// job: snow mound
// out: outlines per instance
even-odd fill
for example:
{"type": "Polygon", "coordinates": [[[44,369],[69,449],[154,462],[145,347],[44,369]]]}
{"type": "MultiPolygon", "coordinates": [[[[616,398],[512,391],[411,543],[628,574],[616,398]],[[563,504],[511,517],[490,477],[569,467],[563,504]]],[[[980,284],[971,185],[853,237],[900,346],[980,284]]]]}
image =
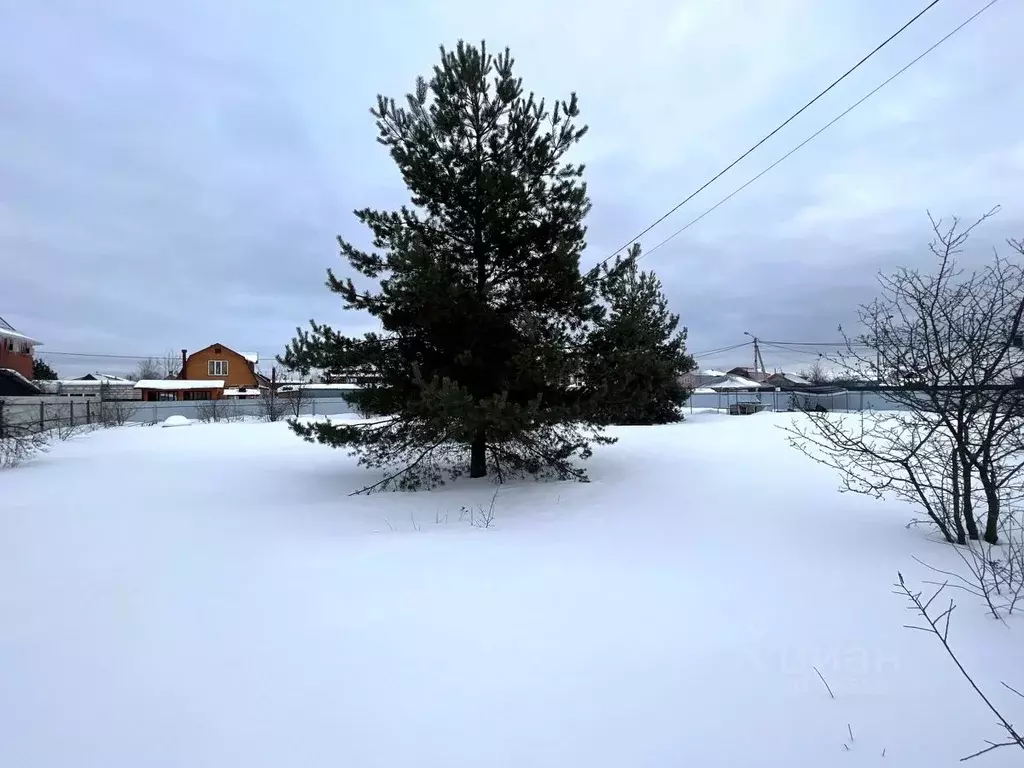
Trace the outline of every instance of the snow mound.
{"type": "Polygon", "coordinates": [[[190,420],[183,416],[179,415],[171,415],[161,423],[161,427],[184,427],[191,426],[190,420]]]}

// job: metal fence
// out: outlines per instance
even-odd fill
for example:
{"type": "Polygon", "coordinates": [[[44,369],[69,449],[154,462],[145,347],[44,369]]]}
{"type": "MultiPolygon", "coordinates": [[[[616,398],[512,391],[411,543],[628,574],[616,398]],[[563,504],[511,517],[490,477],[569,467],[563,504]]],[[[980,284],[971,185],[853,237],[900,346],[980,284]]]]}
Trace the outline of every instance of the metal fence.
{"type": "MultiPolygon", "coordinates": [[[[221,421],[268,418],[268,403],[266,399],[223,399],[212,401],[172,401],[146,402],[135,400],[99,400],[79,398],[62,398],[50,396],[42,399],[24,398],[0,400],[0,428],[40,431],[62,427],[93,425],[156,424],[173,415],[180,415],[192,420],[221,421]]],[[[845,390],[833,393],[814,393],[774,391],[693,393],[687,403],[688,410],[705,409],[726,410],[736,402],[757,402],[774,411],[826,410],[844,412],[900,410],[901,406],[878,391],[845,390]]],[[[357,409],[344,397],[309,397],[297,404],[288,397],[275,399],[277,417],[302,416],[326,416],[356,413],[357,409]]]]}
{"type": "MultiPolygon", "coordinates": [[[[192,420],[209,421],[227,421],[249,419],[267,419],[270,406],[268,399],[224,399],[209,401],[172,401],[146,402],[135,400],[49,399],[33,401],[20,398],[16,401],[0,399],[0,429],[37,432],[66,427],[97,425],[110,426],[129,424],[157,424],[174,415],[180,415],[192,420]]],[[[272,401],[276,416],[281,419],[296,416],[338,415],[356,413],[356,409],[345,397],[327,398],[310,398],[299,402],[283,397],[272,401]]]]}
{"type": "Polygon", "coordinates": [[[704,409],[727,410],[731,404],[739,402],[757,402],[774,411],[802,411],[821,410],[845,412],[902,410],[902,406],[888,397],[884,392],[861,390],[845,390],[829,393],[818,393],[791,391],[733,391],[714,393],[693,393],[687,403],[689,410],[704,409]]]}

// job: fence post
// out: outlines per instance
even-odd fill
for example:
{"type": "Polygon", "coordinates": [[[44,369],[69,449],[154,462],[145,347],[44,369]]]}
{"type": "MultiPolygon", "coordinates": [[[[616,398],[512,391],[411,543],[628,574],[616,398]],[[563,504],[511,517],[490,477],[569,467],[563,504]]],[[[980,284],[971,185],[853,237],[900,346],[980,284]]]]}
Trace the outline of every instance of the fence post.
{"type": "Polygon", "coordinates": [[[0,438],[6,437],[6,424],[4,412],[5,404],[4,400],[0,400],[0,438]]]}
{"type": "Polygon", "coordinates": [[[314,396],[311,400],[311,414],[312,416],[316,416],[316,397],[314,396]]]}
{"type": "Polygon", "coordinates": [[[154,425],[157,424],[158,418],[158,409],[155,401],[152,406],[153,412],[152,422],[154,425]]]}
{"type": "Polygon", "coordinates": [[[41,432],[45,430],[45,403],[42,401],[40,401],[39,406],[39,428],[41,432]]]}
{"type": "Polygon", "coordinates": [[[75,425],[74,400],[69,398],[69,427],[74,427],[75,425]]]}
{"type": "Polygon", "coordinates": [[[86,398],[85,402],[86,410],[86,424],[90,426],[92,422],[91,415],[91,407],[90,400],[86,398]]]}

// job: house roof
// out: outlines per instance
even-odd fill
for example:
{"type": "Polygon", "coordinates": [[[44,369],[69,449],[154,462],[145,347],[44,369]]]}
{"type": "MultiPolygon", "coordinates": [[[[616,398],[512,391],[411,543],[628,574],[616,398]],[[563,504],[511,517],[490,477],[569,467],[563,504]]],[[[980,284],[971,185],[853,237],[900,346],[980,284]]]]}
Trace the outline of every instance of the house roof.
{"type": "Polygon", "coordinates": [[[229,397],[236,397],[259,396],[262,394],[260,389],[257,387],[238,388],[225,388],[223,391],[224,396],[229,397]]]}
{"type": "Polygon", "coordinates": [[[706,385],[707,387],[716,391],[722,390],[741,389],[762,389],[762,384],[740,376],[734,375],[730,375],[723,381],[706,385]]]}
{"type": "Polygon", "coordinates": [[[788,372],[777,372],[768,377],[767,381],[780,381],[780,380],[799,386],[810,386],[811,382],[805,378],[797,374],[788,372]]]}
{"type": "Polygon", "coordinates": [[[135,383],[134,388],[167,391],[196,390],[224,389],[224,380],[196,380],[174,379],[160,379],[158,380],[141,380],[135,383]]]}
{"type": "Polygon", "coordinates": [[[32,394],[42,393],[42,389],[38,384],[28,379],[19,372],[9,368],[0,368],[0,377],[4,377],[12,379],[20,385],[24,386],[26,390],[32,394]]]}
{"type": "Polygon", "coordinates": [[[218,343],[209,344],[187,355],[187,359],[190,359],[196,355],[209,349],[217,347],[235,354],[242,357],[254,366],[259,362],[259,357],[258,353],[253,353],[243,354],[232,348],[227,345],[217,342],[218,343]]]}
{"type": "Polygon", "coordinates": [[[121,384],[135,384],[132,380],[122,377],[110,374],[96,372],[94,373],[88,373],[82,376],[73,378],[61,380],[62,384],[89,384],[93,383],[98,384],[102,383],[121,384]]]}
{"type": "Polygon", "coordinates": [[[278,387],[278,391],[284,392],[294,391],[299,389],[312,391],[315,390],[358,390],[364,388],[359,385],[348,383],[337,383],[333,384],[317,383],[300,383],[296,384],[285,384],[278,387]]]}
{"type": "Polygon", "coordinates": [[[17,341],[22,341],[33,345],[42,346],[41,342],[17,331],[7,322],[0,318],[0,337],[11,339],[17,341]]]}
{"type": "Polygon", "coordinates": [[[53,383],[60,386],[78,387],[87,388],[99,388],[105,385],[112,387],[125,387],[134,386],[134,381],[114,377],[110,379],[65,379],[57,380],[53,383]]]}

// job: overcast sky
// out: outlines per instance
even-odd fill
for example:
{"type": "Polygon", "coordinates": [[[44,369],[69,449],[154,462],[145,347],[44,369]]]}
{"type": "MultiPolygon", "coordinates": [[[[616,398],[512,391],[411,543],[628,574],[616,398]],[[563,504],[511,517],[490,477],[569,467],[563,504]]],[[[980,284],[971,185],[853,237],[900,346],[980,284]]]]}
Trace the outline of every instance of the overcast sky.
{"type": "MultiPolygon", "coordinates": [[[[376,139],[370,109],[378,93],[401,98],[437,62],[437,45],[485,39],[494,50],[510,46],[525,86],[550,99],[576,91],[590,132],[580,149],[592,197],[587,264],[606,256],[711,177],[920,10],[926,0],[570,0],[483,4],[473,0],[399,0],[361,4],[328,0],[180,0],[171,4],[123,0],[0,0],[0,316],[46,345],[40,350],[64,375],[132,369],[132,362],[56,354],[153,355],[217,342],[270,359],[310,317],[356,332],[367,328],[366,318],[344,311],[322,284],[327,267],[342,267],[333,236],[367,242],[351,211],[361,206],[396,206],[406,200],[400,177],[376,139]]],[[[974,216],[1002,203],[1004,211],[974,240],[976,259],[1007,235],[1024,236],[1024,105],[1019,78],[1024,68],[1024,2],[1004,0],[799,152],[641,263],[658,272],[697,352],[744,341],[744,330],[774,341],[831,341],[840,322],[850,323],[857,303],[872,298],[875,271],[897,265],[926,263],[927,214],[974,216]]],[[[797,144],[983,6],[987,0],[944,0],[889,46],[745,161],[641,241],[650,249],[797,144]]],[[[765,347],[767,367],[802,367],[811,356],[765,347]]],[[[699,359],[703,368],[747,363],[747,349],[699,359]]]]}

